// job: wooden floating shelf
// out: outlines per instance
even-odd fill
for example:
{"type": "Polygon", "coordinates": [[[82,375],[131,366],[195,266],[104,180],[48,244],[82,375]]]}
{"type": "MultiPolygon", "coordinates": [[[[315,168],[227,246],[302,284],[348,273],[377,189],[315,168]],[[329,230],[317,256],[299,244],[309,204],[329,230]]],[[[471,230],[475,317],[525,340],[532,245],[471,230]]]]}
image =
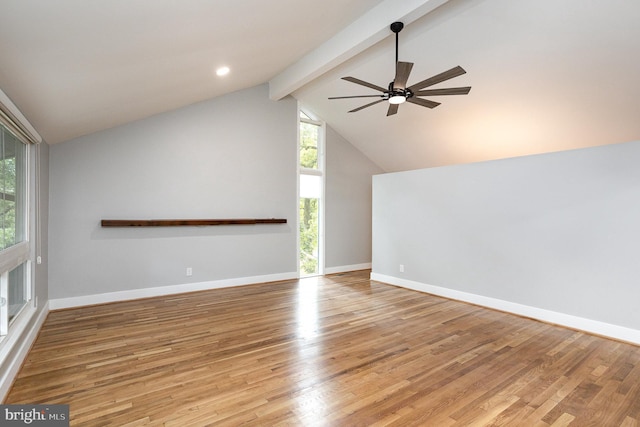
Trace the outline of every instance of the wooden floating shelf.
{"type": "Polygon", "coordinates": [[[105,219],[101,220],[101,227],[162,227],[185,226],[208,226],[231,225],[275,224],[282,224],[287,223],[287,219],[279,219],[272,218],[268,219],[192,219],[148,220],[121,220],[105,219]]]}

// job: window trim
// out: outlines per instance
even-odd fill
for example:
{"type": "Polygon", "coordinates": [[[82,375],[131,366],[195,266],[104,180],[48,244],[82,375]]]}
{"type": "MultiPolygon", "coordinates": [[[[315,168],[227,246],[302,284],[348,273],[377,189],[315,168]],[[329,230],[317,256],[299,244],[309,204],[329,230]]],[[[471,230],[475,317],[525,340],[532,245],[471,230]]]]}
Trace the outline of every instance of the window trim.
{"type": "MultiPolygon", "coordinates": [[[[318,244],[318,271],[317,275],[323,275],[325,270],[325,215],[326,193],[326,122],[315,119],[313,115],[299,105],[298,107],[297,136],[297,151],[296,155],[297,173],[297,195],[296,200],[298,209],[300,201],[300,175],[312,175],[321,177],[321,194],[319,199],[318,244]],[[300,166],[300,148],[301,144],[300,123],[307,123],[319,127],[318,140],[318,168],[308,168],[300,166]],[[301,112],[307,117],[301,117],[301,112]]],[[[300,243],[300,219],[298,214],[297,217],[296,227],[297,233],[297,269],[298,277],[309,277],[307,276],[301,276],[299,257],[300,243]]]]}
{"type": "Polygon", "coordinates": [[[0,274],[7,272],[12,270],[24,262],[29,260],[30,256],[30,244],[29,240],[25,240],[7,248],[0,252],[0,274]]]}
{"type": "Polygon", "coordinates": [[[4,92],[0,89],[0,122],[17,137],[27,145],[40,143],[44,140],[26,118],[4,92]]]}
{"type": "MultiPolygon", "coordinates": [[[[32,173],[33,151],[32,147],[38,147],[30,141],[26,141],[21,135],[17,135],[4,122],[0,121],[0,126],[17,138],[19,142],[25,145],[24,164],[24,191],[22,196],[25,202],[21,220],[24,225],[24,236],[23,240],[0,251],[0,283],[3,289],[1,295],[4,301],[0,301],[3,305],[0,309],[0,350],[4,350],[8,338],[12,336],[12,331],[15,327],[18,331],[23,318],[32,316],[32,310],[26,310],[32,306],[34,291],[32,253],[34,248],[31,240],[33,223],[39,220],[33,216],[32,208],[36,205],[34,198],[35,193],[32,188],[33,180],[32,173]],[[26,302],[9,322],[8,308],[9,304],[8,291],[8,272],[25,263],[25,294],[26,302]]],[[[0,362],[4,359],[0,358],[0,362]]]]}

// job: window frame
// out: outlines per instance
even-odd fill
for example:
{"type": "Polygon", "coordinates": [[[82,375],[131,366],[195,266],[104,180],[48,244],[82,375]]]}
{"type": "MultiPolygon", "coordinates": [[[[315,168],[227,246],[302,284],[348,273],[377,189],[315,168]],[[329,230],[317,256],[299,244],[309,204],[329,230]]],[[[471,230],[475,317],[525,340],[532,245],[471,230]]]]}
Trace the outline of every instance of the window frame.
{"type": "MultiPolygon", "coordinates": [[[[16,194],[16,200],[23,197],[24,203],[20,217],[16,217],[16,225],[19,221],[24,227],[22,240],[0,251],[0,347],[4,342],[5,338],[9,335],[13,325],[21,321],[23,317],[28,316],[25,309],[30,306],[33,299],[33,268],[31,260],[33,249],[31,238],[32,232],[31,228],[36,219],[32,210],[33,203],[32,178],[32,154],[34,145],[15,133],[12,129],[0,122],[0,131],[10,133],[20,143],[25,145],[24,162],[23,167],[24,181],[21,195],[16,194]],[[24,263],[24,292],[25,302],[15,315],[9,321],[9,273],[24,263]]],[[[16,206],[16,215],[18,210],[16,206]]]]}
{"type": "MultiPolygon", "coordinates": [[[[297,133],[298,137],[297,152],[297,177],[297,209],[299,209],[300,203],[300,176],[305,175],[320,176],[321,180],[320,196],[318,200],[318,263],[316,275],[323,275],[325,267],[325,256],[324,252],[325,242],[325,206],[326,170],[325,166],[326,140],[326,122],[319,120],[303,108],[298,107],[297,133]],[[301,136],[301,123],[308,123],[319,127],[318,131],[317,150],[317,168],[312,168],[302,167],[300,162],[301,136]]],[[[298,258],[297,262],[298,270],[298,276],[301,277],[300,263],[299,259],[300,253],[300,218],[297,214],[297,240],[298,258]]],[[[310,277],[306,275],[303,277],[310,277]]]]}

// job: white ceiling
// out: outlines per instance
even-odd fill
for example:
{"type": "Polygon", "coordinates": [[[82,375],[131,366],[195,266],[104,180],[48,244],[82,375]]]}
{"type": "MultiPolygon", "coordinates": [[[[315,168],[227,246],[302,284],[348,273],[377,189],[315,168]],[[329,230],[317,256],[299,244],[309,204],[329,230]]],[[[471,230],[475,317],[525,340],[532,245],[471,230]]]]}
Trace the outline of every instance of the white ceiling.
{"type": "Polygon", "coordinates": [[[640,0],[212,0],[112,0],[98,3],[84,0],[0,0],[0,88],[14,101],[48,143],[55,143],[269,81],[274,100],[290,92],[312,113],[324,120],[387,172],[500,158],[636,140],[640,139],[640,24],[640,0]],[[414,63],[409,85],[460,64],[468,73],[434,87],[473,86],[470,95],[432,98],[443,104],[432,110],[409,104],[401,105],[398,115],[387,117],[384,102],[353,114],[347,111],[369,100],[326,100],[330,96],[375,93],[371,90],[339,79],[343,76],[353,76],[384,87],[393,79],[394,37],[386,26],[398,18],[408,24],[400,34],[400,60],[414,63]],[[233,69],[229,77],[216,78],[214,69],[225,63],[233,69]]]}
{"type": "Polygon", "coordinates": [[[390,31],[388,38],[295,92],[295,96],[386,171],[395,171],[487,160],[636,140],[640,139],[640,0],[452,0],[434,12],[408,25],[400,34],[400,61],[415,62],[408,85],[459,65],[468,73],[431,88],[473,86],[469,95],[432,97],[443,104],[433,109],[407,104],[401,105],[396,116],[386,117],[387,104],[382,103],[354,113],[346,112],[371,100],[326,100],[328,96],[371,94],[375,91],[341,80],[341,76],[352,76],[385,87],[393,80],[394,38],[390,31]]]}
{"type": "Polygon", "coordinates": [[[70,0],[0,0],[0,87],[21,110],[47,142],[55,143],[266,82],[380,2],[381,0],[109,0],[103,1],[70,0]],[[224,78],[215,77],[215,69],[226,64],[233,70],[224,78]]]}

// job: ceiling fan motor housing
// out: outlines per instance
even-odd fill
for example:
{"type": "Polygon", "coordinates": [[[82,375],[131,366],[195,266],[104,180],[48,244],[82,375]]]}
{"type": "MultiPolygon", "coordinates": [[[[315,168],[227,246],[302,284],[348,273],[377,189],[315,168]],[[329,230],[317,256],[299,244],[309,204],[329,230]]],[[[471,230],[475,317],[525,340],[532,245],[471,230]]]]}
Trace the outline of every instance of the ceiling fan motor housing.
{"type": "Polygon", "coordinates": [[[401,96],[405,98],[406,99],[410,98],[414,95],[412,91],[409,89],[395,89],[394,86],[394,82],[393,81],[389,83],[388,90],[384,92],[385,98],[383,99],[387,100],[390,98],[397,96],[401,96]]]}

